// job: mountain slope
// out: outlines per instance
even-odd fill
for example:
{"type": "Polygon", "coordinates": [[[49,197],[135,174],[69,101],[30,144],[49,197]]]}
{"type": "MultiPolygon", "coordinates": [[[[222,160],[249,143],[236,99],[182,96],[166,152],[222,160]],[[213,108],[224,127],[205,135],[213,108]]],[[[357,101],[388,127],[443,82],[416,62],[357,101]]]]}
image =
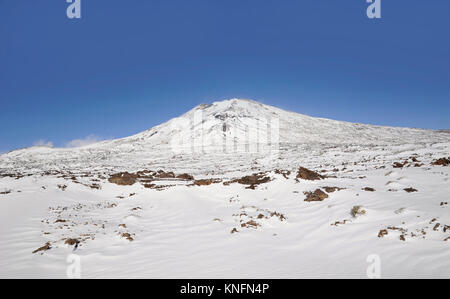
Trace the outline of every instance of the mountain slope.
{"type": "Polygon", "coordinates": [[[193,144],[204,144],[208,146],[222,143],[223,135],[233,138],[239,144],[258,141],[255,135],[258,130],[262,136],[271,130],[266,125],[279,124],[279,141],[283,143],[306,144],[316,143],[339,144],[363,144],[398,143],[433,142],[440,140],[450,140],[450,137],[430,130],[375,126],[311,117],[293,112],[286,111],[275,107],[266,105],[250,100],[231,99],[206,105],[200,105],[181,116],[161,125],[129,138],[121,139],[118,143],[126,142],[147,143],[162,146],[170,144],[175,140],[194,140],[193,144]],[[250,136],[246,139],[247,130],[250,136]]]}

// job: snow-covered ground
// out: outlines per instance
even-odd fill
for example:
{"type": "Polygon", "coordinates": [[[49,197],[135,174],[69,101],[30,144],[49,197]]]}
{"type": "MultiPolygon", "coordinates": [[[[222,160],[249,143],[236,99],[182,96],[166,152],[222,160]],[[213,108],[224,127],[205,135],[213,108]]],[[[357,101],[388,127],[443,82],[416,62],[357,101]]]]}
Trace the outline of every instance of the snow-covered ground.
{"type": "Polygon", "coordinates": [[[450,133],[415,129],[370,126],[309,117],[250,101],[230,100],[197,107],[180,117],[132,137],[108,141],[76,149],[61,149],[37,147],[15,151],[0,156],[0,278],[19,277],[66,277],[67,257],[73,253],[81,257],[81,274],[83,278],[117,277],[122,278],[294,278],[367,277],[368,257],[375,255],[380,259],[381,277],[450,278],[450,166],[432,165],[433,160],[450,156],[450,133]],[[195,176],[194,180],[176,178],[144,174],[131,185],[116,185],[108,179],[116,173],[127,171],[133,174],[143,170],[174,172],[174,176],[185,173],[195,176]],[[300,167],[305,167],[323,176],[320,180],[297,178],[300,167]],[[328,196],[321,201],[306,202],[307,194],[318,189],[328,196]],[[256,173],[263,179],[252,186],[242,178],[256,173]],[[48,242],[51,249],[31,253],[48,242]],[[351,212],[357,205],[363,212],[355,217],[351,212]],[[65,243],[69,238],[80,242],[77,247],[65,243]],[[208,185],[201,179],[217,179],[208,185]]]}

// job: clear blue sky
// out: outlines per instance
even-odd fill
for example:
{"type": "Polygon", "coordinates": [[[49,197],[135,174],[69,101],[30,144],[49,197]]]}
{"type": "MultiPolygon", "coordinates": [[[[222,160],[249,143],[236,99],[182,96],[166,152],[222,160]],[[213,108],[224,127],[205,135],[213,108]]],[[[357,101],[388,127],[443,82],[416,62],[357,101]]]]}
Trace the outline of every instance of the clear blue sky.
{"type": "Polygon", "coordinates": [[[41,139],[51,141],[59,147],[74,139],[81,139],[93,134],[102,138],[124,137],[142,131],[187,111],[197,104],[234,97],[250,98],[308,115],[365,123],[440,129],[450,127],[450,0],[382,0],[382,20],[369,20],[365,13],[367,4],[365,0],[338,1],[334,0],[158,0],[139,1],[107,0],[82,0],[82,20],[71,20],[66,17],[66,0],[0,0],[0,152],[28,146],[41,139]]]}

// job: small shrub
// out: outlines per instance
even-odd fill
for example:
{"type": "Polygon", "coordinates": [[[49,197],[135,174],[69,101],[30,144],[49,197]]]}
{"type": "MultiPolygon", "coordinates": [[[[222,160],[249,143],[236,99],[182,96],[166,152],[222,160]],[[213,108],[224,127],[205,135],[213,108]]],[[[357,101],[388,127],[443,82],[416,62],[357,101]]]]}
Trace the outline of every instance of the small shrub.
{"type": "Polygon", "coordinates": [[[362,207],[360,206],[354,206],[351,211],[351,215],[355,218],[361,215],[365,215],[366,214],[366,210],[362,209],[362,207]]]}

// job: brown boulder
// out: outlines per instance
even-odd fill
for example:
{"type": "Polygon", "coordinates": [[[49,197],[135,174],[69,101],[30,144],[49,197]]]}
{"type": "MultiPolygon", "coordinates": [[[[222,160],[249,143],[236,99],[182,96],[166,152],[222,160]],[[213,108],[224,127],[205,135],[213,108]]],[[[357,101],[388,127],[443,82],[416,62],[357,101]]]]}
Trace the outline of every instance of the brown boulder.
{"type": "Polygon", "coordinates": [[[176,177],[176,178],[184,180],[194,180],[194,177],[191,175],[184,173],[185,174],[181,174],[176,177]]]}
{"type": "Polygon", "coordinates": [[[404,191],[408,192],[406,193],[418,192],[418,190],[410,187],[411,188],[405,188],[404,191]]]}
{"type": "Polygon", "coordinates": [[[450,165],[450,157],[448,158],[441,158],[436,160],[431,163],[431,165],[436,166],[446,166],[450,165]]]}
{"type": "Polygon", "coordinates": [[[127,172],[123,172],[121,173],[114,174],[107,180],[111,183],[124,186],[129,185],[133,185],[135,184],[138,177],[138,175],[136,174],[132,174],[127,172]]]}
{"type": "Polygon", "coordinates": [[[327,194],[320,189],[318,189],[313,192],[305,192],[306,197],[305,201],[307,202],[311,202],[322,201],[330,196],[327,195],[327,194]]]}
{"type": "Polygon", "coordinates": [[[325,177],[316,172],[310,170],[303,167],[300,167],[297,174],[296,178],[298,179],[311,180],[320,180],[325,178],[325,177]]]}
{"type": "Polygon", "coordinates": [[[250,176],[246,176],[239,179],[236,181],[240,184],[247,185],[251,185],[247,188],[255,190],[256,186],[257,185],[266,183],[270,181],[270,177],[266,177],[265,175],[261,173],[262,174],[254,174],[250,176]]]}

